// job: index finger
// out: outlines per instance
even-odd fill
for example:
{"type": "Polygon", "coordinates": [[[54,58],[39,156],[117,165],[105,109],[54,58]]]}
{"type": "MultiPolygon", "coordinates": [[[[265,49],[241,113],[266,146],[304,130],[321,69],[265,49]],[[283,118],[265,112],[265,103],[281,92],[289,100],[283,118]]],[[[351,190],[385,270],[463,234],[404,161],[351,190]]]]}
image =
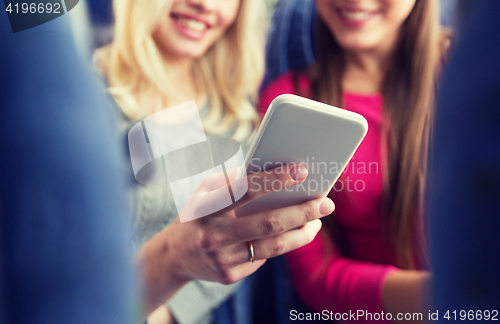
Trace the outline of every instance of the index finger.
{"type": "Polygon", "coordinates": [[[335,207],[333,201],[326,197],[312,200],[299,205],[291,206],[234,219],[227,223],[224,232],[227,236],[226,244],[232,244],[274,236],[288,231],[320,218],[330,215],[333,211],[335,207]]]}

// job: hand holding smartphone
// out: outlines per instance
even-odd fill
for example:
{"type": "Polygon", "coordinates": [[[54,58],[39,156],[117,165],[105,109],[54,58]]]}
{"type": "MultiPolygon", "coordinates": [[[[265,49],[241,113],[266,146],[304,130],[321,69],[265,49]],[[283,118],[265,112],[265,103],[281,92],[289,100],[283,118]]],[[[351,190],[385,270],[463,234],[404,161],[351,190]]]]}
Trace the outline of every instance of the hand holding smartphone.
{"type": "MultiPolygon", "coordinates": [[[[275,192],[258,199],[240,208],[237,216],[243,216],[288,206],[301,204],[309,200],[326,196],[330,191],[367,133],[368,124],[365,118],[359,114],[291,94],[285,94],[274,99],[264,117],[260,127],[245,159],[246,171],[248,175],[276,168],[292,162],[303,164],[308,170],[307,180],[299,185],[275,192]]],[[[270,181],[260,185],[268,186],[267,190],[272,191],[279,189],[271,186],[278,186],[282,183],[270,181]]]]}

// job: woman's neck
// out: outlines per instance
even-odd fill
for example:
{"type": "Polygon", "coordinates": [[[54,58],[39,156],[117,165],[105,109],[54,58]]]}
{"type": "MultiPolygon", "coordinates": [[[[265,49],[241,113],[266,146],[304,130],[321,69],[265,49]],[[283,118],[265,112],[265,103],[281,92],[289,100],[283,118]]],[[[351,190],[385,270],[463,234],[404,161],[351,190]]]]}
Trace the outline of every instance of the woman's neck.
{"type": "Polygon", "coordinates": [[[182,58],[163,57],[167,65],[169,75],[170,75],[174,83],[173,84],[175,97],[167,99],[171,106],[193,100],[197,100],[199,95],[199,91],[194,72],[194,60],[191,58],[180,57],[182,58]]]}
{"type": "Polygon", "coordinates": [[[345,63],[345,70],[342,82],[342,87],[344,91],[368,94],[381,93],[385,76],[390,67],[393,50],[395,46],[388,46],[364,51],[344,51],[345,63]]]}

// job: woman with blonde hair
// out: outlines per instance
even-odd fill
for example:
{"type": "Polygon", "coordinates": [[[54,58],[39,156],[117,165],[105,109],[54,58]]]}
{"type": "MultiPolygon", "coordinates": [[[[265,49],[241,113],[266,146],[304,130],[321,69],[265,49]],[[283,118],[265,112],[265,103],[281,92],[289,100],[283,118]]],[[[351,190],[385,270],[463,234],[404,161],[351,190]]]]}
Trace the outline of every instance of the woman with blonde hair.
{"type": "MultiPolygon", "coordinates": [[[[106,77],[110,92],[116,101],[119,118],[124,132],[141,119],[178,104],[192,100],[197,101],[207,136],[222,136],[237,139],[246,147],[256,125],[257,115],[252,103],[256,96],[264,71],[264,58],[265,8],[262,0],[114,0],[114,8],[116,21],[114,42],[98,50],[95,56],[96,64],[106,77]]],[[[170,188],[136,184],[132,191],[132,206],[134,230],[134,251],[138,251],[136,259],[142,271],[146,315],[168,300],[168,307],[161,307],[149,318],[150,322],[168,323],[174,320],[180,323],[208,323],[212,319],[211,312],[238,288],[234,285],[225,286],[207,281],[231,284],[254,272],[269,258],[302,246],[312,240],[321,226],[317,218],[332,211],[333,204],[329,198],[315,200],[305,204],[272,211],[274,218],[265,213],[253,215],[239,219],[235,217],[234,208],[266,194],[258,183],[270,178],[284,182],[283,188],[302,182],[308,174],[302,166],[289,165],[284,173],[270,172],[256,176],[245,197],[229,208],[203,218],[180,224],[170,188]],[[311,221],[307,225],[291,231],[286,231],[311,221]]],[[[244,178],[236,181],[248,181],[244,178]]]]}
{"type": "Polygon", "coordinates": [[[143,118],[168,107],[191,100],[196,99],[200,106],[210,106],[203,127],[211,133],[219,135],[228,133],[235,123],[239,125],[232,135],[236,139],[247,139],[258,119],[250,100],[255,100],[264,72],[264,45],[266,14],[263,1],[231,0],[193,0],[185,1],[171,0],[153,1],[115,0],[114,5],[116,21],[114,42],[97,53],[98,60],[106,75],[110,91],[118,103],[125,117],[131,120],[143,118]]]}

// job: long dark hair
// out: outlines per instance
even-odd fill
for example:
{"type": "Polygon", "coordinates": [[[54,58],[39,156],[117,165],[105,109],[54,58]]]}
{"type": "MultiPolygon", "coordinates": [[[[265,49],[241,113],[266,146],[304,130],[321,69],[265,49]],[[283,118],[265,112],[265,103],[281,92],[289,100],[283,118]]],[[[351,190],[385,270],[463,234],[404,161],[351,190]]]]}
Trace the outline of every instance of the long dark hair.
{"type": "MultiPolygon", "coordinates": [[[[442,60],[449,34],[441,29],[439,21],[439,8],[436,0],[417,0],[411,13],[402,26],[396,48],[391,61],[393,65],[384,77],[382,92],[384,99],[384,119],[383,132],[389,156],[384,161],[384,200],[383,209],[386,235],[397,257],[398,266],[407,269],[415,268],[417,264],[424,265],[427,261],[427,253],[423,212],[429,146],[437,76],[442,60]]],[[[342,79],[345,69],[345,62],[343,51],[324,22],[318,18],[317,35],[317,64],[307,71],[313,81],[313,95],[316,100],[342,107],[342,79]]],[[[331,218],[326,223],[327,230],[337,232],[331,218]]]]}

